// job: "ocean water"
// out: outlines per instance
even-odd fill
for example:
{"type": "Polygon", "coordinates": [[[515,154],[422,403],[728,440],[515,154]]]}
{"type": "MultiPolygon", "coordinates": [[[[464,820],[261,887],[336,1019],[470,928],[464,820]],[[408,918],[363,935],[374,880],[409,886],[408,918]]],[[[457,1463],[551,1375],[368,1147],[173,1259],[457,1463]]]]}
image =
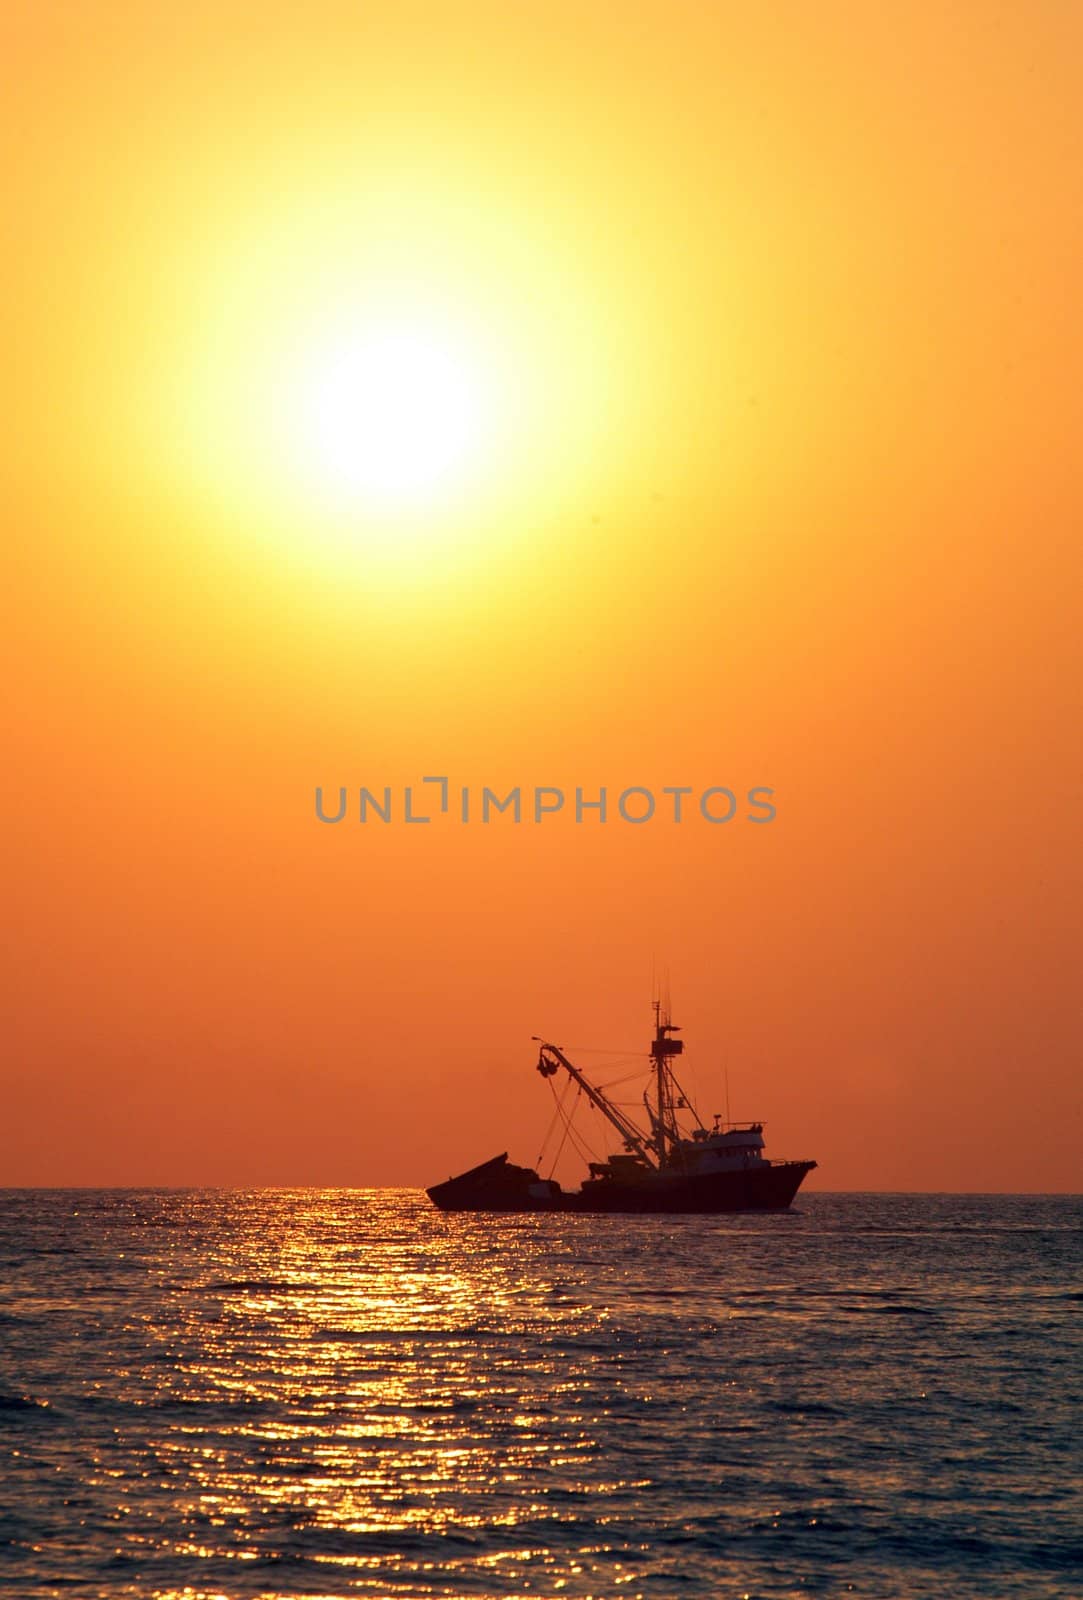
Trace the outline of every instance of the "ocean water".
{"type": "Polygon", "coordinates": [[[442,1217],[417,1191],[0,1191],[0,1590],[21,1600],[57,1595],[116,1597],[664,1597],[923,1596],[1034,1600],[1083,1595],[1080,1434],[1081,1202],[1073,1198],[801,1194],[792,1213],[710,1218],[442,1217]]]}

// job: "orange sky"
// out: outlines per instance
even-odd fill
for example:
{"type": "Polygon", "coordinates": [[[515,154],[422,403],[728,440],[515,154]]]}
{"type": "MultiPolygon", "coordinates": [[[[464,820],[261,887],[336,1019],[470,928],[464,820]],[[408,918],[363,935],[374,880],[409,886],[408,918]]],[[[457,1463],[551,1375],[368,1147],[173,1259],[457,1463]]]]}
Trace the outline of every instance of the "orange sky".
{"type": "Polygon", "coordinates": [[[725,1060],[734,1114],[766,1117],[771,1154],[817,1157],[819,1188],[1050,1190],[1079,1188],[1081,362],[1083,25],[1076,5],[644,4],[148,5],[45,0],[15,7],[2,125],[10,232],[3,256],[7,735],[2,1184],[429,1183],[502,1149],[533,1162],[550,1112],[529,1035],[590,1047],[645,1047],[653,966],[666,967],[704,1111],[720,1109],[725,1060]],[[467,471],[406,505],[333,481],[298,418],[309,371],[362,325],[445,330],[488,396],[467,471]],[[544,824],[319,825],[313,787],[397,787],[440,772],[459,785],[500,787],[772,786],[779,812],[773,824],[544,824]]]}

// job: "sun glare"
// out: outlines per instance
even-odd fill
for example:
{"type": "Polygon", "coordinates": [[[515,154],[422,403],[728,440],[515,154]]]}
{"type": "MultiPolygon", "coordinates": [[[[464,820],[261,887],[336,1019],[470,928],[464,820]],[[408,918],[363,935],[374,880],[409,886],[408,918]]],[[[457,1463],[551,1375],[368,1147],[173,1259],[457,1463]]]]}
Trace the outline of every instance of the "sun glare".
{"type": "Polygon", "coordinates": [[[337,505],[369,505],[384,510],[414,508],[452,490],[479,465],[493,421],[481,359],[446,330],[406,321],[347,329],[315,342],[284,381],[282,422],[296,470],[314,494],[337,505]]]}
{"type": "Polygon", "coordinates": [[[138,432],[149,469],[190,500],[208,534],[278,550],[286,564],[424,576],[517,542],[521,530],[552,524],[627,449],[625,391],[612,388],[621,350],[619,301],[598,295],[578,251],[509,206],[501,191],[488,207],[407,175],[360,199],[337,184],[282,200],[271,220],[256,211],[230,234],[209,233],[173,262],[178,315],[161,320],[160,390],[149,408],[145,388],[133,388],[126,411],[127,433],[138,432]]]}

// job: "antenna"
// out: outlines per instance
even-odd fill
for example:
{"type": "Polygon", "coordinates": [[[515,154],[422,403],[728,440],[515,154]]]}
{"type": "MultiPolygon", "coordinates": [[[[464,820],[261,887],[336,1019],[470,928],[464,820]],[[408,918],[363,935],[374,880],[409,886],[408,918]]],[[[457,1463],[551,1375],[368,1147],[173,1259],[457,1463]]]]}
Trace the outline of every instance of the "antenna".
{"type": "Polygon", "coordinates": [[[728,1061],[724,1063],[725,1100],[726,1108],[726,1123],[729,1124],[731,1120],[730,1109],[729,1078],[728,1061]]]}

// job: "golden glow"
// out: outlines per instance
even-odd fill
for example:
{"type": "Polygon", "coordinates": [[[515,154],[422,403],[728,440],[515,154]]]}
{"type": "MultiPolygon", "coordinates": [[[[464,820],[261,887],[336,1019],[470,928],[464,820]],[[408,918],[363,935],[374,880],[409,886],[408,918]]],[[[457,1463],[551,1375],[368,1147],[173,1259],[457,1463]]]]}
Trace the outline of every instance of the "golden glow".
{"type": "Polygon", "coordinates": [[[14,702],[4,823],[19,936],[8,962],[17,995],[0,1151],[9,1183],[430,1183],[538,1125],[529,1033],[622,1046],[649,990],[652,955],[669,966],[687,1035],[759,1073],[776,1150],[816,1156],[830,1188],[1016,1188],[1079,1183],[1075,1107],[1078,1011],[1068,959],[1078,942],[1077,722],[1082,324],[1078,6],[944,6],[508,3],[145,5],[20,5],[2,105],[11,241],[3,256],[4,630],[14,702]],[[776,826],[622,826],[612,807],[625,784],[774,786],[776,826]],[[316,823],[313,787],[405,786],[442,772],[454,798],[428,827],[316,823]],[[459,825],[455,794],[560,784],[570,827],[459,825]],[[989,1083],[1040,1061],[1041,1158],[989,1083]],[[610,793],[609,822],[574,824],[575,786],[610,793]],[[933,1096],[966,1147],[929,1143],[924,1111],[933,1096]],[[395,1072],[360,1072],[377,1021],[395,1072]]]}
{"type": "Polygon", "coordinates": [[[447,330],[406,319],[373,323],[333,334],[327,342],[316,345],[297,373],[287,373],[279,399],[281,424],[300,479],[310,483],[314,496],[339,504],[390,508],[432,500],[473,467],[484,450],[486,425],[491,425],[491,404],[478,360],[447,330]]]}
{"type": "Polygon", "coordinates": [[[270,214],[251,202],[226,229],[186,241],[169,264],[167,315],[158,304],[141,337],[157,351],[151,384],[141,368],[119,419],[127,436],[141,438],[140,461],[160,492],[184,502],[226,544],[268,544],[292,564],[299,554],[345,574],[358,559],[368,575],[375,559],[392,571],[401,552],[412,580],[426,578],[438,547],[484,556],[529,525],[583,499],[629,447],[621,388],[622,301],[579,249],[571,229],[542,228],[515,191],[495,186],[484,202],[464,176],[459,185],[428,172],[399,172],[362,194],[327,180],[285,191],[270,214]]]}

